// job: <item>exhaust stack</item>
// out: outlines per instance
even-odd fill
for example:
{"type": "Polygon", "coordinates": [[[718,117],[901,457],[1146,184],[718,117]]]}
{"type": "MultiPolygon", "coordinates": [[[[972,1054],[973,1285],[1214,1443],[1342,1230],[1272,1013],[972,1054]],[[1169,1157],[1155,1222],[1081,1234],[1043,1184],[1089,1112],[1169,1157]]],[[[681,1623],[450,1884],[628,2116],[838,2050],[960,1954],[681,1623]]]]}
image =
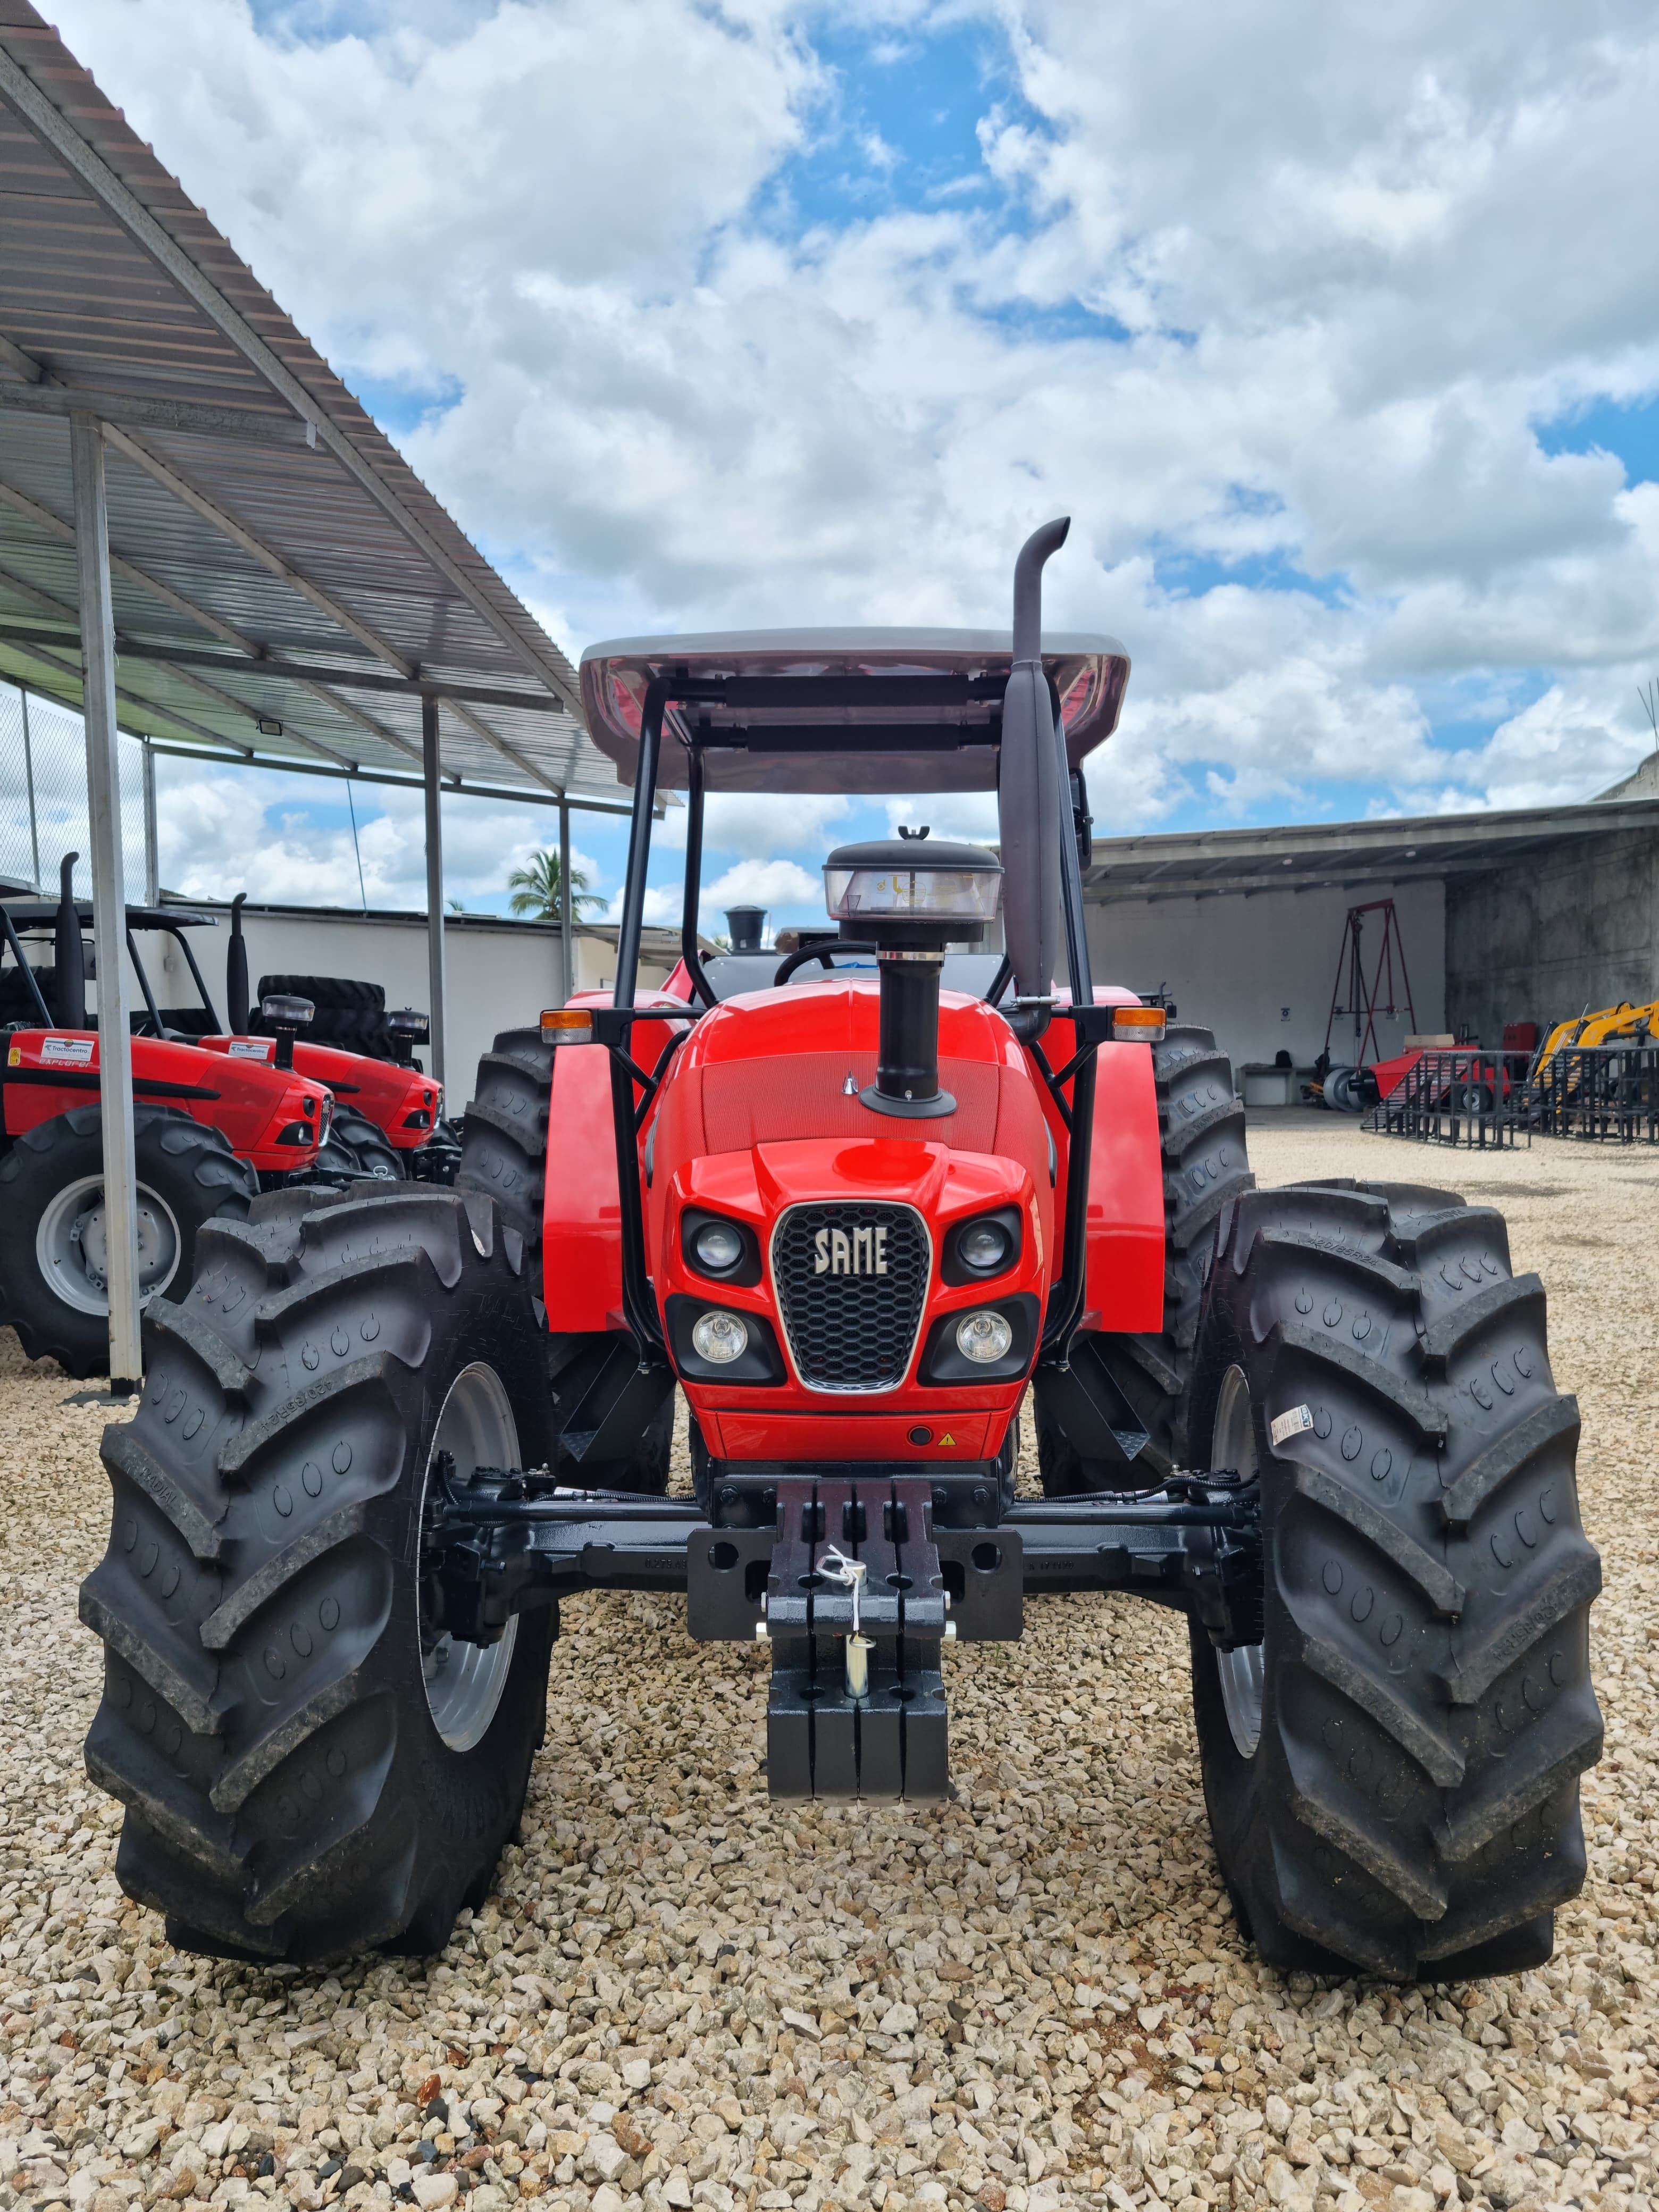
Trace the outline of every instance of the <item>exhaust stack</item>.
{"type": "Polygon", "coordinates": [[[1016,560],[1013,596],[1012,665],[1004,699],[999,785],[999,818],[1002,851],[1018,862],[1006,881],[1004,920],[1005,944],[1014,978],[1015,997],[1008,1018],[1016,1035],[1029,1043],[1042,1035],[1050,1018],[1061,882],[1062,782],[1048,682],[1042,663],[1042,574],[1047,560],[1066,541],[1070,518],[1058,518],[1030,536],[1016,560]]]}
{"type": "Polygon", "coordinates": [[[239,893],[231,902],[230,938],[227,952],[227,1018],[229,1035],[240,1036],[246,1033],[250,1015],[250,1000],[246,949],[242,932],[242,909],[248,894],[239,893]]]}
{"type": "Polygon", "coordinates": [[[62,1028],[81,1030],[88,1028],[86,988],[86,964],[80,920],[72,889],[73,870],[81,855],[73,851],[63,856],[60,866],[60,896],[55,921],[54,941],[55,986],[55,1021],[62,1028]]]}

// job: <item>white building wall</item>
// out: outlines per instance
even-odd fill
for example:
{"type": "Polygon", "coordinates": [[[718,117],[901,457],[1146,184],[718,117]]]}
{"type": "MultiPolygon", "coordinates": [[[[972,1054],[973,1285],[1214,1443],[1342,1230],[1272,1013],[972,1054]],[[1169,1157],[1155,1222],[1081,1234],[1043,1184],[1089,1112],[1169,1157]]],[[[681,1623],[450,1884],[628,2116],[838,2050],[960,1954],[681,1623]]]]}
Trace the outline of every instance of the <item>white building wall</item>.
{"type": "MultiPolygon", "coordinates": [[[[542,1009],[560,1003],[560,931],[554,926],[451,915],[446,921],[447,1104],[457,1112],[471,1099],[477,1062],[501,1029],[535,1024],[542,1009]]],[[[243,908],[251,991],[266,974],[330,975],[381,984],[389,1006],[429,1007],[426,916],[250,906],[243,908]]],[[[188,903],[215,915],[219,927],[192,931],[191,946],[222,1020],[229,912],[204,902],[188,903]]],[[[577,988],[594,988],[614,980],[616,931],[583,927],[574,932],[577,988]]],[[[646,931],[640,969],[642,986],[664,981],[679,956],[674,933],[646,931]]],[[[171,951],[167,975],[183,974],[182,959],[171,951]]],[[[155,958],[156,938],[140,942],[147,963],[155,958]]],[[[185,976],[179,1004],[190,997],[185,976]]]]}
{"type": "MultiPolygon", "coordinates": [[[[1144,994],[1165,984],[1182,1018],[1212,1028],[1235,1065],[1272,1063],[1278,1050],[1287,1049],[1297,1066],[1310,1065],[1324,1042],[1348,907],[1390,896],[1388,884],[1362,890],[1326,889],[1195,897],[1187,896],[1089,906],[1091,965],[1097,982],[1121,982],[1144,994]]],[[[1433,1032],[1444,1028],[1445,908],[1441,883],[1414,881],[1394,891],[1419,1030],[1433,1032]]],[[[1380,1057],[1398,1050],[1408,1027],[1396,961],[1395,1019],[1377,1023],[1380,1057]]],[[[1330,1038],[1333,1061],[1351,1061],[1357,1056],[1352,1018],[1339,1018],[1330,1038]]],[[[1364,916],[1365,965],[1370,977],[1381,946],[1383,915],[1364,916]]],[[[1345,968],[1341,1002],[1349,999],[1345,968]]]]}

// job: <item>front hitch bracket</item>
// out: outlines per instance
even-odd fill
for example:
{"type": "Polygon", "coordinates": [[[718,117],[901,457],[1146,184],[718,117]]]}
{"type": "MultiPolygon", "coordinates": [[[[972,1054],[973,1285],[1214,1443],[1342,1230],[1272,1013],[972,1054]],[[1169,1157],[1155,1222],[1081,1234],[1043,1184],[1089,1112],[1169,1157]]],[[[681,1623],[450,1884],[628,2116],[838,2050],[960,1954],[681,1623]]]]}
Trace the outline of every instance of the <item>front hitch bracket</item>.
{"type": "Polygon", "coordinates": [[[773,1664],[768,1716],[768,1785],[772,1796],[936,1800],[948,1794],[948,1735],[941,1656],[945,1643],[1018,1640],[1028,1595],[1120,1590],[1190,1613],[1223,1651],[1261,1641],[1263,1576],[1258,1487],[1229,1473],[1179,1475],[1157,1491],[1017,1502],[1003,1511],[998,1484],[982,1473],[919,1478],[912,1469],[853,1462],[823,1468],[720,1468],[710,1483],[708,1511],[694,1500],[568,1489],[542,1471],[477,1469],[467,1482],[445,1484],[428,1521],[421,1567],[428,1612],[453,1638],[492,1644],[516,1613],[593,1588],[685,1591],[693,1638],[766,1644],[773,1664]]]}

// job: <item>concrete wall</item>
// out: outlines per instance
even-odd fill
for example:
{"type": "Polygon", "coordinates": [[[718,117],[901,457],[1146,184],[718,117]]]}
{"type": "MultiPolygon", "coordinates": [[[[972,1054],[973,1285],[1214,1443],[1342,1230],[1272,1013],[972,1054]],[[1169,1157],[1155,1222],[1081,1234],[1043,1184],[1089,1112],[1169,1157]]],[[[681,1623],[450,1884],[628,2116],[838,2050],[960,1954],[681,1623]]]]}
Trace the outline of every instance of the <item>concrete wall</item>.
{"type": "MultiPolygon", "coordinates": [[[[1310,1065],[1323,1044],[1348,905],[1389,895],[1386,885],[1354,892],[1339,889],[1157,899],[1091,905],[1089,927],[1092,969],[1097,982],[1119,981],[1144,993],[1166,983],[1182,1018],[1212,1028],[1237,1068],[1248,1063],[1271,1063],[1279,1049],[1289,1050],[1297,1066],[1310,1065]]],[[[1444,1028],[1445,905],[1440,884],[1413,882],[1394,890],[1419,1030],[1444,1028]]],[[[1396,968],[1397,1018],[1377,1024],[1382,1054],[1397,1051],[1408,1027],[1396,968]]],[[[1340,1020],[1332,1036],[1332,1059],[1350,1061],[1355,1057],[1352,1021],[1340,1020]]],[[[1380,949],[1382,916],[1367,915],[1364,939],[1368,974],[1380,949]]]]}
{"type": "Polygon", "coordinates": [[[1598,839],[1565,841],[1509,869],[1450,878],[1445,890],[1448,1024],[1467,1028],[1489,1048],[1499,1044],[1504,1023],[1531,1018],[1545,1029],[1561,1018],[1622,1000],[1645,1004],[1659,991],[1659,836],[1637,830],[1598,839]]]}
{"type": "MultiPolygon", "coordinates": [[[[557,926],[452,915],[446,921],[447,991],[447,1090],[451,1110],[459,1110],[471,1096],[477,1061],[500,1029],[535,1024],[541,1009],[560,1003],[561,946],[557,926]]],[[[419,914],[370,914],[250,905],[243,909],[251,988],[267,973],[314,974],[357,978],[383,985],[388,1006],[429,1007],[426,917],[419,914]]],[[[596,988],[614,981],[616,930],[583,927],[574,933],[577,988],[596,988]]],[[[221,926],[192,932],[193,950],[222,1020],[228,913],[205,902],[190,902],[199,910],[216,914],[221,926]]],[[[647,930],[640,973],[642,985],[662,982],[678,957],[677,932],[647,930]]],[[[191,994],[180,956],[174,950],[167,975],[181,976],[178,1003],[188,1003],[191,994]]],[[[153,962],[155,939],[140,943],[146,963],[153,962]]]]}

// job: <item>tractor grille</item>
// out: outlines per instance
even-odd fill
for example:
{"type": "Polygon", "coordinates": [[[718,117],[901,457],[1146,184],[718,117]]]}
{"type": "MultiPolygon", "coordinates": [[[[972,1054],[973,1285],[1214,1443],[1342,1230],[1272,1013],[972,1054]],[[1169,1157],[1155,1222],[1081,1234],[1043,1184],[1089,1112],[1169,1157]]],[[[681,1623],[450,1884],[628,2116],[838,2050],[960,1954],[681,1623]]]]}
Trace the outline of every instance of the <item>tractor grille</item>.
{"type": "Polygon", "coordinates": [[[929,1279],[932,1251],[922,1220],[908,1206],[872,1202],[797,1205],[784,1215],[773,1236],[772,1262],[775,1285],[797,1373],[803,1384],[828,1392],[873,1393],[897,1388],[906,1374],[920,1328],[929,1279]]]}

